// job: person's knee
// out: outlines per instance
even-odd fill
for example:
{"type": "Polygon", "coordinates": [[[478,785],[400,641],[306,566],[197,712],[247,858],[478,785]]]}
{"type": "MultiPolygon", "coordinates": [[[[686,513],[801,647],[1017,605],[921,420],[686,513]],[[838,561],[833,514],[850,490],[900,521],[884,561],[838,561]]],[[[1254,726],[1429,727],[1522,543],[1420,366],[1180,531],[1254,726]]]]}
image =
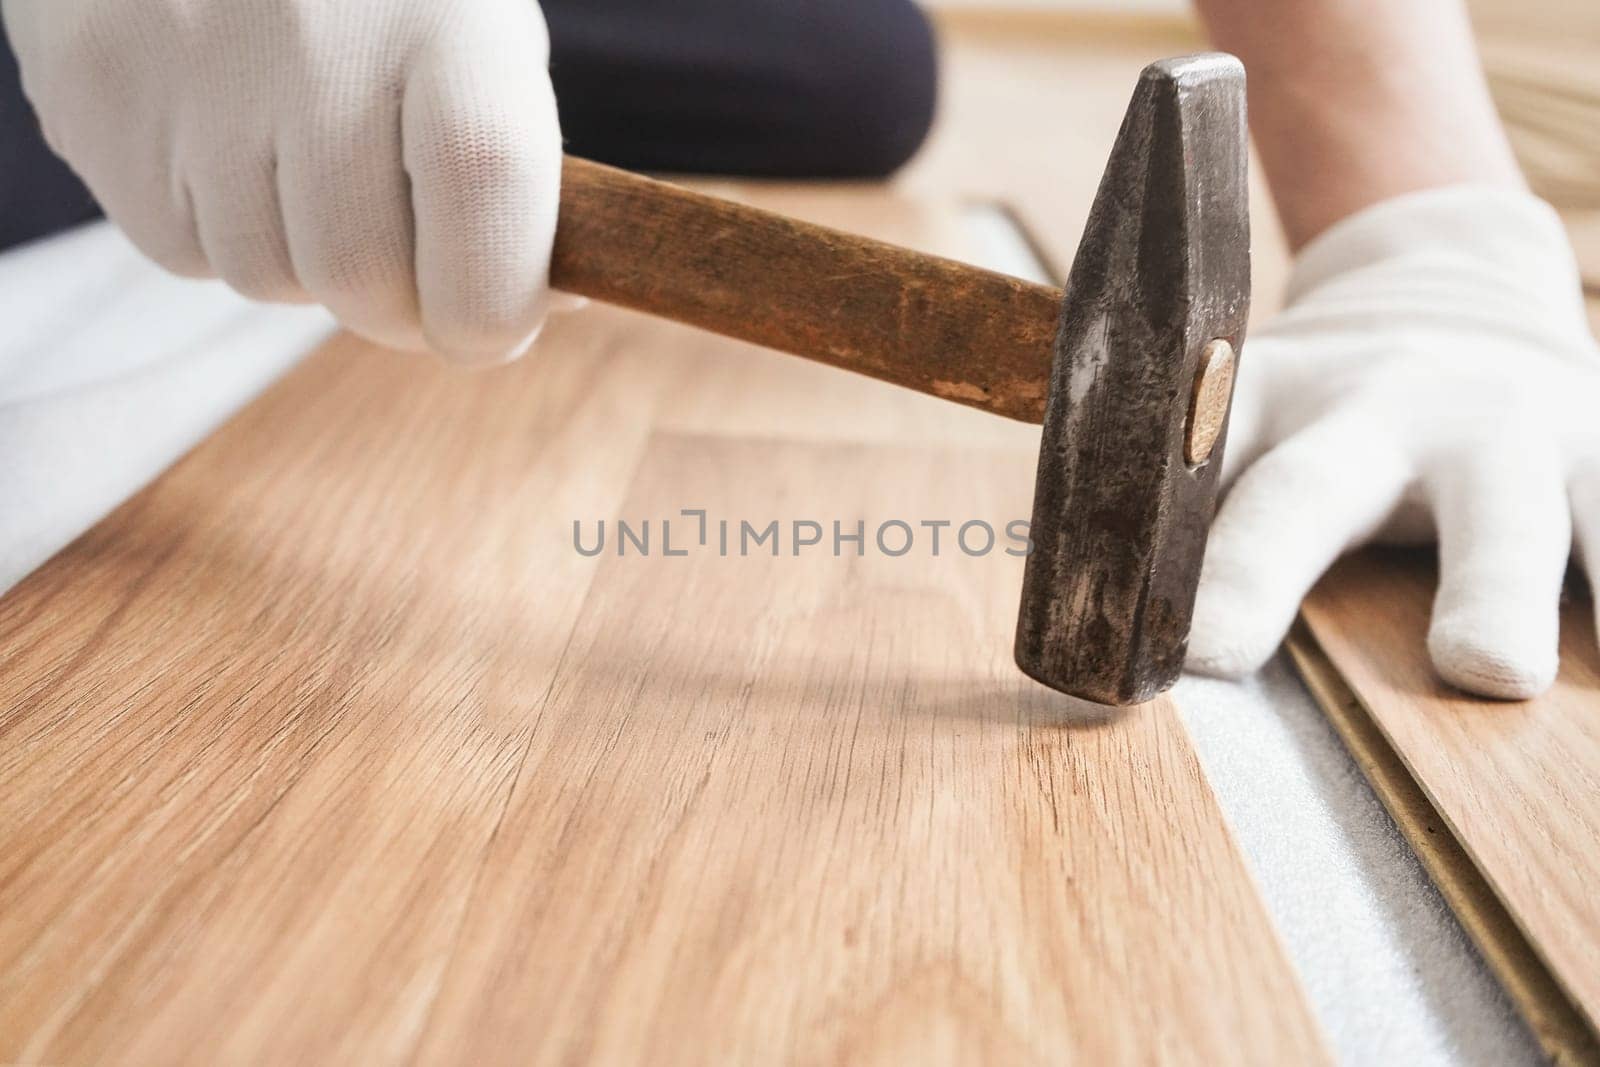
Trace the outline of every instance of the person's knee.
{"type": "Polygon", "coordinates": [[[47,146],[33,112],[24,95],[14,56],[0,25],[0,251],[60,231],[94,218],[99,211],[87,189],[71,170],[47,146]]]}
{"type": "Polygon", "coordinates": [[[933,123],[938,97],[938,62],[935,35],[927,17],[912,0],[844,0],[852,10],[846,40],[840,40],[833,68],[839,74],[828,88],[830,97],[818,111],[819,160],[838,177],[879,177],[889,175],[910,160],[925,141],[933,123]]]}
{"type": "Polygon", "coordinates": [[[857,178],[886,176],[906,162],[926,139],[935,112],[938,82],[935,36],[927,18],[912,0],[688,0],[665,7],[656,0],[545,0],[553,47],[553,73],[570,150],[597,160],[640,169],[789,178],[857,178]]]}

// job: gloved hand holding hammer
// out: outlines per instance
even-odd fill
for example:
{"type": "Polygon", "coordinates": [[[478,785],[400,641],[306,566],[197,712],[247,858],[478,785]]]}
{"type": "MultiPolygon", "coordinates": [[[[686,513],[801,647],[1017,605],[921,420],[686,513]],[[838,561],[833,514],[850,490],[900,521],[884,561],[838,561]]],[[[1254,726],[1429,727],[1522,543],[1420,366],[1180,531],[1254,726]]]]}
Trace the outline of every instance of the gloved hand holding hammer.
{"type": "MultiPolygon", "coordinates": [[[[253,298],[321,302],[352,330],[383,343],[482,362],[523,352],[542,325],[560,194],[562,135],[546,61],[553,44],[559,70],[600,69],[612,48],[614,77],[595,76],[561,104],[628,139],[629,120],[643,114],[701,152],[679,169],[775,174],[879,174],[903,160],[928,128],[932,56],[923,22],[902,0],[808,4],[805,16],[773,14],[782,4],[711,0],[682,5],[594,2],[550,33],[535,0],[3,0],[5,26],[45,133],[106,211],[150,257],[178,273],[220,277],[253,298]],[[730,85],[698,96],[679,81],[641,89],[630,113],[611,88],[642,71],[670,71],[696,50],[672,47],[674,18],[725,23],[695,46],[725,50],[699,66],[730,85]],[[800,53],[832,70],[830,78],[784,78],[781,57],[800,53]],[[744,64],[726,49],[741,47],[762,59],[744,64]]],[[[1227,478],[1234,482],[1213,532],[1192,630],[1190,666],[1225,674],[1254,670],[1277,648],[1305,591],[1341,551],[1371,539],[1439,537],[1443,571],[1429,644],[1441,675],[1467,690],[1495,697],[1531,697],[1555,677],[1557,596],[1572,539],[1600,563],[1600,354],[1587,330],[1572,252],[1552,211],[1526,191],[1488,98],[1460,0],[1199,0],[1218,47],[1241,56],[1250,74],[1252,124],[1291,242],[1299,253],[1286,313],[1252,339],[1238,385],[1227,478]]],[[[679,160],[624,142],[614,161],[670,167],[679,160]]]]}
{"type": "Polygon", "coordinates": [[[1252,127],[1291,243],[1298,251],[1285,312],[1252,339],[1238,385],[1225,479],[1234,479],[1212,531],[1192,632],[1189,665],[1209,673],[1242,674],[1262,665],[1286,634],[1302,597],[1340,552],[1364,542],[1439,540],[1442,573],[1427,643],[1441,677],[1477,695],[1516,699],[1544,692],[1556,675],[1558,597],[1573,540],[1591,567],[1600,566],[1600,355],[1590,331],[1572,250],[1555,212],[1528,192],[1489,99],[1462,5],[1455,0],[1284,0],[1273,4],[1199,0],[1219,45],[1240,55],[1249,69],[1252,127]]]}

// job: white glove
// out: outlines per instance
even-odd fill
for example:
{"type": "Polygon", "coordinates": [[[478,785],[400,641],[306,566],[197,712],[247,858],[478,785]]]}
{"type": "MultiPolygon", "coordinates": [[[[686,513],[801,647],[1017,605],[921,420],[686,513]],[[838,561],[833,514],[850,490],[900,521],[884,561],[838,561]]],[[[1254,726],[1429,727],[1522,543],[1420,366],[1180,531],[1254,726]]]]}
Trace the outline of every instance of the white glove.
{"type": "Polygon", "coordinates": [[[530,0],[2,0],[5,22],[46,136],[140,249],[167,269],[187,276],[219,276],[248,297],[324,304],[349,328],[377,342],[408,349],[428,347],[461,361],[498,361],[524,351],[542,325],[559,193],[562,141],[547,65],[548,40],[541,10],[530,0]]]}
{"type": "Polygon", "coordinates": [[[1555,212],[1528,193],[1456,186],[1412,194],[1372,207],[1334,226],[1304,251],[1291,278],[1288,310],[1249,342],[1242,362],[1225,475],[1240,472],[1213,526],[1194,619],[1188,665],[1206,673],[1236,675],[1257,669],[1277,648],[1310,586],[1341,552],[1368,541],[1440,541],[1441,576],[1427,643],[1436,668],[1445,681],[1480,695],[1511,699],[1533,697],[1551,685],[1557,670],[1558,599],[1574,531],[1591,575],[1600,564],[1600,351],[1588,329],[1574,256],[1555,212]]]}

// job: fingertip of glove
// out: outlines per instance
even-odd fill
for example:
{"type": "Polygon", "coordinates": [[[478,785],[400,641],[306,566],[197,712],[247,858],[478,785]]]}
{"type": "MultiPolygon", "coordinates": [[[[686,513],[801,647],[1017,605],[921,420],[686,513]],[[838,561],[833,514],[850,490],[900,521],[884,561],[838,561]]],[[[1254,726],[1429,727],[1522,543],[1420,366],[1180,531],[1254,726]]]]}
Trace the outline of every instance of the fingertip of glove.
{"type": "Polygon", "coordinates": [[[552,315],[566,313],[587,306],[587,298],[546,290],[533,302],[522,309],[509,312],[501,308],[467,314],[444,315],[424,313],[424,333],[429,348],[450,363],[469,368],[490,368],[514,362],[529,353],[543,335],[552,315]]]}
{"type": "Polygon", "coordinates": [[[1259,670],[1271,656],[1271,650],[1262,655],[1256,647],[1242,644],[1197,642],[1192,638],[1185,662],[1185,668],[1195,673],[1217,678],[1235,680],[1249,676],[1259,670]]]}
{"type": "Polygon", "coordinates": [[[429,339],[429,347],[448,363],[467,369],[490,369],[516,362],[528,353],[536,343],[543,330],[542,326],[516,340],[488,336],[472,339],[429,339]]]}
{"type": "Polygon", "coordinates": [[[1215,551],[1207,560],[1194,604],[1185,668],[1214,677],[1237,678],[1257,672],[1280,646],[1292,620],[1296,601],[1272,596],[1270,591],[1250,585],[1249,572],[1218,565],[1215,551]]]}
{"type": "Polygon", "coordinates": [[[575,294],[553,290],[549,293],[547,306],[550,314],[568,314],[586,309],[591,303],[588,298],[575,294]]]}
{"type": "Polygon", "coordinates": [[[1185,665],[1190,671],[1214,677],[1236,679],[1253,674],[1261,668],[1281,643],[1283,635],[1276,627],[1270,628],[1255,620],[1230,595],[1203,590],[1195,610],[1185,665]]]}
{"type": "Polygon", "coordinates": [[[1432,628],[1427,641],[1430,656],[1441,678],[1455,687],[1478,696],[1510,701],[1528,700],[1541,695],[1553,684],[1560,666],[1555,651],[1507,648],[1475,632],[1447,624],[1432,628]]]}

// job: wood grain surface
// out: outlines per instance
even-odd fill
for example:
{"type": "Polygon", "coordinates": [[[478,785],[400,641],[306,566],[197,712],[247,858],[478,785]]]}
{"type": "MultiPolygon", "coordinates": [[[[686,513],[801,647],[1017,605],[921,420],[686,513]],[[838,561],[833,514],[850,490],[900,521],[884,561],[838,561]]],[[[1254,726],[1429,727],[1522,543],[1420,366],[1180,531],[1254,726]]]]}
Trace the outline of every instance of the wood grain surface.
{"type": "MultiPolygon", "coordinates": [[[[1306,1005],[1169,701],[1109,717],[1022,681],[1008,662],[1020,562],[1003,554],[930,556],[585,557],[572,550],[572,520],[659,518],[691,506],[753,519],[1011,519],[1026,504],[1038,431],[879,384],[599,306],[554,324],[535,359],[473,376],[340,338],[0,603],[0,1061],[63,1063],[461,1062],[1308,1062],[1324,1056],[1306,1005]]],[[[880,192],[815,198],[821,220],[929,244],[951,230],[880,192]]]]}
{"type": "Polygon", "coordinates": [[[1562,609],[1561,673],[1551,692],[1531,702],[1509,703],[1473,699],[1447,688],[1433,673],[1424,644],[1435,579],[1429,554],[1371,551],[1343,560],[1317,587],[1302,610],[1309,633],[1368,713],[1385,738],[1591,1029],[1600,1032],[1600,896],[1594,889],[1600,874],[1600,665],[1590,604],[1577,599],[1562,609]]]}

